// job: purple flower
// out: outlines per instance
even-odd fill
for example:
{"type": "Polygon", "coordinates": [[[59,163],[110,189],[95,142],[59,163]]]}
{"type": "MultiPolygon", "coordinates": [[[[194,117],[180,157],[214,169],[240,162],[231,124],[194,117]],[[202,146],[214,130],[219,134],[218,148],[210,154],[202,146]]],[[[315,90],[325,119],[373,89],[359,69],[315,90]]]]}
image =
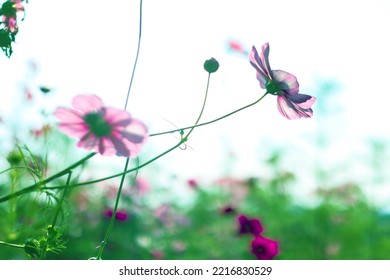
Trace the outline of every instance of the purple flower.
{"type": "MultiPolygon", "coordinates": [[[[126,221],[128,218],[128,213],[122,210],[117,210],[116,214],[115,219],[121,221],[126,221]]],[[[113,210],[112,209],[108,209],[104,211],[104,215],[109,218],[111,218],[113,214],[113,210]]]]}
{"type": "Polygon", "coordinates": [[[196,188],[199,186],[198,183],[199,182],[195,179],[188,179],[188,180],[187,182],[190,187],[195,189],[196,188]]]}
{"type": "Polygon", "coordinates": [[[280,70],[271,70],[268,57],[270,48],[268,42],[262,46],[260,54],[259,55],[254,45],[249,57],[250,63],[256,70],[257,74],[256,76],[260,83],[261,88],[266,89],[269,94],[277,95],[277,106],[280,113],[288,119],[307,118],[312,116],[313,114],[311,107],[315,103],[316,98],[309,95],[299,94],[299,85],[295,76],[287,72],[280,70]]]}
{"type": "Polygon", "coordinates": [[[231,206],[226,206],[224,207],[220,210],[222,215],[223,213],[224,215],[234,213],[235,211],[235,209],[231,206]]]}
{"type": "Polygon", "coordinates": [[[259,235],[263,231],[263,227],[259,220],[257,219],[250,219],[244,215],[240,215],[237,219],[239,225],[239,229],[238,230],[239,234],[243,234],[250,233],[254,235],[259,235]]]}
{"type": "Polygon", "coordinates": [[[279,252],[278,247],[278,242],[264,237],[262,236],[256,236],[253,240],[251,244],[251,252],[255,255],[257,259],[262,260],[270,260],[274,258],[278,253],[279,252]]]}

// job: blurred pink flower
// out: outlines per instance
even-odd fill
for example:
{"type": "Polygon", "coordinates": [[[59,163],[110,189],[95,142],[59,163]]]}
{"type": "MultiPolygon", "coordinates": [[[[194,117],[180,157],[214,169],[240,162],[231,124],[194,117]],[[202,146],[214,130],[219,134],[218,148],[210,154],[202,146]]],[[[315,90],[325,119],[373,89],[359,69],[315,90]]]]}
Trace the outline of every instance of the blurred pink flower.
{"type": "Polygon", "coordinates": [[[274,258],[278,253],[278,242],[267,238],[262,236],[255,236],[251,244],[251,252],[255,255],[257,259],[262,260],[270,260],[274,258]]]}
{"type": "Polygon", "coordinates": [[[188,179],[187,183],[191,188],[195,188],[194,189],[198,187],[198,183],[196,179],[188,179]]]}
{"type": "Polygon", "coordinates": [[[2,22],[3,20],[4,25],[5,25],[7,30],[12,33],[16,34],[18,31],[17,21],[16,18],[12,17],[10,17],[4,16],[2,22]]]}
{"type": "Polygon", "coordinates": [[[154,259],[158,259],[159,260],[163,259],[165,255],[163,251],[157,250],[156,250],[151,253],[154,259]]]}
{"type": "Polygon", "coordinates": [[[250,233],[254,235],[259,235],[262,233],[263,229],[263,227],[261,223],[258,219],[250,219],[246,216],[245,215],[241,215],[237,217],[237,221],[239,226],[238,231],[239,234],[243,234],[250,233]]]}
{"type": "Polygon", "coordinates": [[[183,252],[186,248],[186,244],[184,242],[180,241],[173,241],[175,242],[171,242],[173,243],[171,244],[174,251],[179,252],[183,252]]]}
{"type": "Polygon", "coordinates": [[[41,128],[37,129],[34,129],[30,131],[33,136],[39,138],[37,137],[46,136],[51,130],[51,126],[48,124],[43,125],[41,128]]]}
{"type": "Polygon", "coordinates": [[[260,56],[254,46],[253,46],[249,57],[250,63],[257,71],[257,79],[259,80],[261,88],[266,89],[269,94],[277,95],[277,106],[280,113],[288,119],[307,118],[312,116],[313,114],[311,107],[315,103],[316,98],[309,95],[299,94],[299,85],[295,76],[287,72],[280,70],[271,70],[268,57],[270,48],[268,42],[262,46],[260,56]]]}
{"type": "MultiPolygon", "coordinates": [[[[126,211],[122,210],[117,210],[116,214],[115,219],[121,221],[126,221],[128,219],[128,215],[126,211]]],[[[113,214],[113,210],[111,209],[106,209],[103,214],[107,217],[110,218],[111,218],[113,214]]]]}
{"type": "Polygon", "coordinates": [[[135,180],[134,188],[137,195],[142,196],[150,192],[151,187],[149,181],[146,179],[142,177],[137,177],[136,182],[135,180]]]}
{"type": "Polygon", "coordinates": [[[31,101],[33,100],[33,96],[32,92],[28,89],[25,89],[24,96],[27,101],[31,101]]]}
{"type": "Polygon", "coordinates": [[[242,44],[239,42],[234,40],[230,40],[232,41],[229,41],[229,49],[231,49],[231,50],[242,54],[247,55],[248,53],[244,48],[242,44]]]}
{"type": "Polygon", "coordinates": [[[70,109],[61,107],[57,108],[55,114],[60,121],[59,126],[60,130],[68,135],[80,138],[77,146],[90,150],[94,150],[105,156],[116,154],[120,156],[128,157],[137,155],[148,137],[146,126],[140,121],[131,117],[131,115],[126,111],[108,107],[104,107],[101,99],[95,95],[78,95],[73,98],[72,104],[75,109],[70,109]]]}

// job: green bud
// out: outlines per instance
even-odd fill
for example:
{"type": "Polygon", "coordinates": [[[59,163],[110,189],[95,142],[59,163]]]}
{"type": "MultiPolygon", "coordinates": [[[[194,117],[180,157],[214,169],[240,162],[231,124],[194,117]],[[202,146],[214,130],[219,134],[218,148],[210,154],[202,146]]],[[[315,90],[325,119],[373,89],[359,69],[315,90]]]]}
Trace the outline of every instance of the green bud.
{"type": "Polygon", "coordinates": [[[22,156],[19,151],[15,150],[10,152],[9,152],[7,156],[7,160],[11,166],[15,166],[19,164],[22,160],[23,159],[22,156]]]}
{"type": "Polygon", "coordinates": [[[204,64],[204,68],[207,72],[211,74],[212,73],[216,72],[218,70],[219,66],[219,64],[217,60],[213,58],[210,59],[205,61],[204,64]]]}

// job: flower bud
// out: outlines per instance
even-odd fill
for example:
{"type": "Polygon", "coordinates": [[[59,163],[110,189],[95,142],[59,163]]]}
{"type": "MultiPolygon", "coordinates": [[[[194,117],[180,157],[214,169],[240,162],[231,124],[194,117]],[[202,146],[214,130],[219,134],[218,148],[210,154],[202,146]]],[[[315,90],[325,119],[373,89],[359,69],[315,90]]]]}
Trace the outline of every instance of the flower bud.
{"type": "Polygon", "coordinates": [[[219,67],[219,64],[217,60],[213,58],[210,59],[205,61],[204,65],[204,69],[209,73],[213,73],[217,71],[219,67]]]}
{"type": "Polygon", "coordinates": [[[22,162],[23,158],[20,152],[16,150],[12,150],[14,151],[9,152],[6,158],[8,162],[11,166],[15,166],[22,162]]]}

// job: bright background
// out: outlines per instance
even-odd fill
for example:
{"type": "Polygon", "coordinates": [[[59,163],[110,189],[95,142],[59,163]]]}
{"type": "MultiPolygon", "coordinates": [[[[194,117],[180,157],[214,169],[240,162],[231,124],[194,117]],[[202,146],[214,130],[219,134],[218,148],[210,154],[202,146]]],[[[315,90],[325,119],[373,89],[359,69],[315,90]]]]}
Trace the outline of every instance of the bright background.
{"type": "MultiPolygon", "coordinates": [[[[277,152],[280,154],[280,169],[294,173],[298,177],[292,191],[301,201],[314,202],[312,193],[319,186],[325,187],[347,182],[357,182],[372,200],[385,208],[390,202],[389,179],[389,131],[386,125],[388,117],[387,86],[388,74],[386,68],[390,62],[388,32],[390,24],[390,5],[388,1],[247,1],[167,1],[144,1],[141,53],[130,99],[129,112],[147,123],[151,133],[172,129],[193,124],[200,109],[207,81],[207,74],[202,67],[204,60],[214,56],[220,63],[220,69],[212,76],[208,102],[203,120],[210,120],[254,101],[263,93],[255,77],[255,71],[244,57],[227,49],[229,40],[238,40],[248,49],[253,45],[259,46],[268,41],[271,47],[270,58],[271,68],[288,71],[297,76],[302,93],[317,96],[313,118],[290,121],[282,117],[277,111],[275,98],[269,96],[258,105],[222,121],[196,130],[188,143],[191,148],[176,151],[160,160],[158,166],[161,177],[155,180],[170,181],[172,189],[180,193],[183,183],[190,177],[204,183],[223,176],[236,177],[267,177],[270,173],[266,160],[277,152]],[[326,173],[325,180],[320,180],[319,173],[326,173]]],[[[4,124],[0,129],[0,137],[7,140],[10,134],[9,128],[19,125],[37,127],[39,119],[31,108],[21,104],[26,79],[32,85],[44,85],[54,89],[50,96],[43,97],[36,93],[34,100],[36,107],[44,107],[50,114],[58,105],[68,105],[73,96],[79,93],[93,93],[99,95],[111,106],[123,107],[135,56],[138,32],[138,1],[56,1],[40,0],[26,4],[26,19],[21,23],[12,58],[0,57],[0,91],[2,98],[0,114],[4,124]],[[31,62],[35,63],[37,70],[32,76],[31,62]],[[15,96],[15,87],[21,92],[15,96]]],[[[175,143],[175,135],[152,138],[145,148],[145,159],[161,152],[175,143]]],[[[104,165],[124,162],[100,157],[93,162],[104,165]]],[[[1,141],[2,150],[11,149],[12,141],[1,141]]],[[[153,165],[142,172],[153,173],[157,166],[153,165]]]]}

